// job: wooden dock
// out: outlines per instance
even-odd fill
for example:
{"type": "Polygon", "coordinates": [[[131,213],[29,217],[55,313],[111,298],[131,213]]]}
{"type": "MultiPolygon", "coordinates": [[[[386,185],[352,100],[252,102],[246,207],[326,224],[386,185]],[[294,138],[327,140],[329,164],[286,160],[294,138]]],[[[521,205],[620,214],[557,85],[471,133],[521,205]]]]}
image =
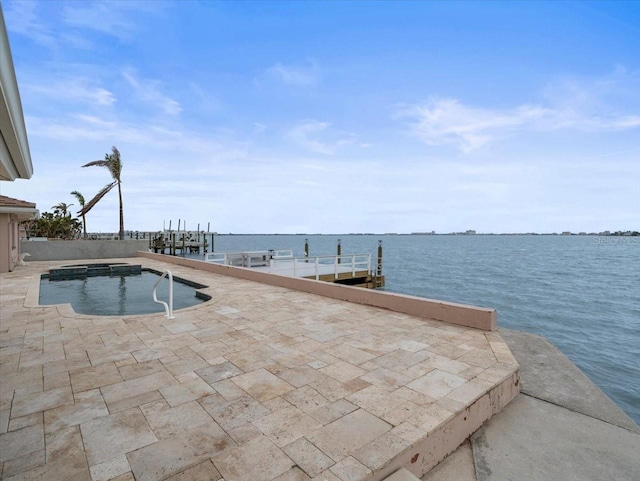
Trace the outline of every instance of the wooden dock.
{"type": "Polygon", "coordinates": [[[154,252],[157,253],[173,255],[183,255],[187,253],[195,254],[202,253],[206,253],[207,249],[210,244],[207,241],[207,237],[203,235],[203,239],[201,242],[198,236],[195,240],[190,236],[186,236],[185,234],[177,235],[175,233],[167,236],[166,238],[164,234],[149,239],[149,249],[154,252]]]}

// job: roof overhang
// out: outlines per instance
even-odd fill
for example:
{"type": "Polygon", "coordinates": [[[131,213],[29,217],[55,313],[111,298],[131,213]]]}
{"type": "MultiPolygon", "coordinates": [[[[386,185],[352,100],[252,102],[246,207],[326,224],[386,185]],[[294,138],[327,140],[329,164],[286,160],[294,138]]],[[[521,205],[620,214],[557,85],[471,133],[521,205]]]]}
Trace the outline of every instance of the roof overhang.
{"type": "Polygon", "coordinates": [[[34,208],[24,207],[4,206],[0,206],[0,214],[10,214],[14,216],[16,220],[20,221],[33,219],[37,217],[39,213],[38,209],[34,208]]]}
{"type": "Polygon", "coordinates": [[[29,179],[33,174],[33,167],[31,159],[23,113],[7,32],[2,9],[0,8],[0,150],[0,180],[29,179]]]}

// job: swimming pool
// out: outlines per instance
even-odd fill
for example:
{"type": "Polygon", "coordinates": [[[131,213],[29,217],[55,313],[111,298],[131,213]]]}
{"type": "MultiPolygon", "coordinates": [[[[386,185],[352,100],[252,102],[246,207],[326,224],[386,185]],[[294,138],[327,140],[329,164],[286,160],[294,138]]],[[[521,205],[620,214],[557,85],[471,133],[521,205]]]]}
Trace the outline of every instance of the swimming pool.
{"type": "MultiPolygon", "coordinates": [[[[41,276],[39,301],[40,305],[49,305],[70,303],[76,313],[82,314],[108,316],[113,315],[133,315],[165,312],[163,305],[154,302],[152,298],[153,287],[162,273],[151,269],[143,269],[139,266],[119,265],[113,270],[111,265],[97,264],[86,269],[82,266],[68,266],[41,276]],[[68,275],[60,274],[64,270],[68,275]]],[[[174,310],[190,307],[207,301],[211,297],[196,291],[208,287],[174,276],[174,310]]],[[[167,302],[169,280],[163,280],[157,288],[157,299],[167,302]]]]}

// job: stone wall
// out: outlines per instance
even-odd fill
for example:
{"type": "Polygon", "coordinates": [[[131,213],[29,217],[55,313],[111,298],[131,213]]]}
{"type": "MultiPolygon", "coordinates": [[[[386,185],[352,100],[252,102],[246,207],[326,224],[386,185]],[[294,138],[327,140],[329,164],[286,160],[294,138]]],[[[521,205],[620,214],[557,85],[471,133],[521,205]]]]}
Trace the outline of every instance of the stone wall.
{"type": "Polygon", "coordinates": [[[101,259],[135,257],[138,251],[148,249],[148,240],[76,240],[64,241],[60,240],[40,241],[35,241],[21,240],[21,253],[30,253],[30,256],[25,258],[26,262],[33,261],[68,260],[87,259],[101,259]]]}

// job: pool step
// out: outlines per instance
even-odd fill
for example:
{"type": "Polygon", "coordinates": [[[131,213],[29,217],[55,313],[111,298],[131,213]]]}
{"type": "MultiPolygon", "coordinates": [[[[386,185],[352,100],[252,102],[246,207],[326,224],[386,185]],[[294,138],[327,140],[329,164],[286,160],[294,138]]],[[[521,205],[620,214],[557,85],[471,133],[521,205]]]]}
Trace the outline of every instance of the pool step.
{"type": "Polygon", "coordinates": [[[71,266],[67,267],[54,268],[49,270],[49,279],[55,280],[60,279],[71,278],[75,278],[86,277],[88,268],[86,266],[71,266]]]}
{"type": "Polygon", "coordinates": [[[107,275],[111,276],[126,275],[139,275],[142,271],[141,265],[117,264],[88,264],[90,265],[65,266],[49,269],[49,279],[57,280],[61,279],[80,278],[91,276],[100,276],[107,275]]]}

